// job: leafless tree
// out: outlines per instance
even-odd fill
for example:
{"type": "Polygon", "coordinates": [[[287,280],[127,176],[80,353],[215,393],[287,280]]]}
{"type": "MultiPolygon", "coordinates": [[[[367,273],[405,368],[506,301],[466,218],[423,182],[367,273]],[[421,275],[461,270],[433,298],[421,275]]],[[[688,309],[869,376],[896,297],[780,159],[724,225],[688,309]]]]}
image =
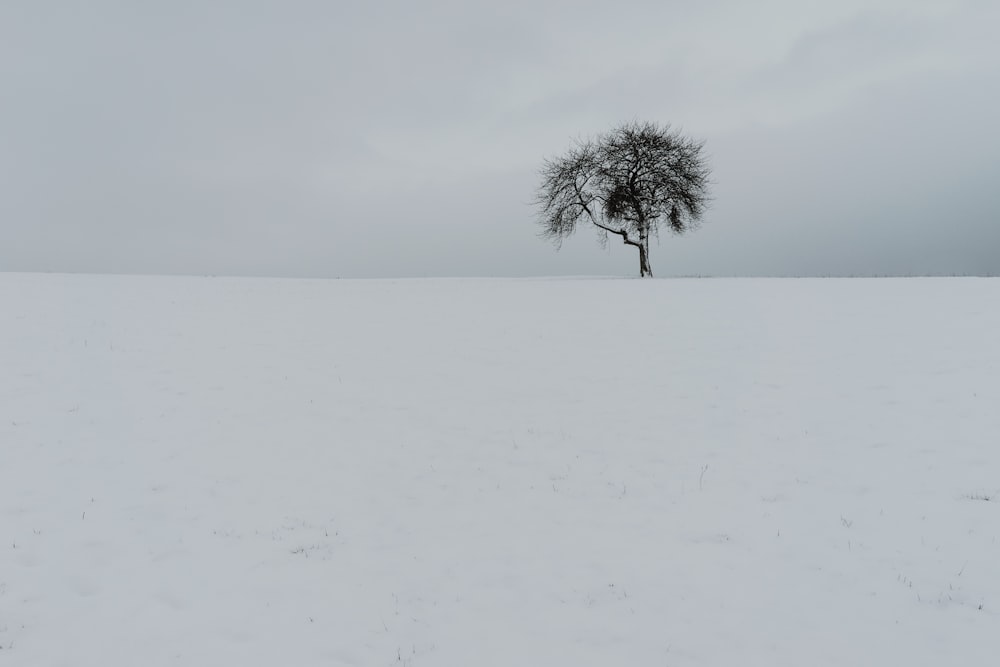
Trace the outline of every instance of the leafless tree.
{"type": "Polygon", "coordinates": [[[703,154],[704,142],[686,138],[669,126],[648,122],[630,122],[590,140],[580,140],[562,157],[546,160],[541,170],[542,181],[535,201],[540,210],[541,235],[559,244],[575,231],[580,220],[590,221],[596,228],[602,242],[606,245],[609,233],[620,236],[625,244],[638,248],[641,277],[651,277],[649,246],[650,236],[657,233],[662,225],[677,235],[697,226],[709,200],[708,189],[710,172],[703,154]]]}

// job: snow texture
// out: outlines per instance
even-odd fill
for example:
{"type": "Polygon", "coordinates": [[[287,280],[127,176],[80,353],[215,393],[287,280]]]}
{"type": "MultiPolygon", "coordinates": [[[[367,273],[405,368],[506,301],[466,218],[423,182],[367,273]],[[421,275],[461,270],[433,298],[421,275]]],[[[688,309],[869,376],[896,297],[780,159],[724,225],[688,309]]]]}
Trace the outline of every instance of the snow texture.
{"type": "Polygon", "coordinates": [[[0,666],[314,665],[479,666],[988,665],[1000,652],[1000,279],[621,280],[609,279],[315,281],[5,274],[0,286],[0,666]]]}

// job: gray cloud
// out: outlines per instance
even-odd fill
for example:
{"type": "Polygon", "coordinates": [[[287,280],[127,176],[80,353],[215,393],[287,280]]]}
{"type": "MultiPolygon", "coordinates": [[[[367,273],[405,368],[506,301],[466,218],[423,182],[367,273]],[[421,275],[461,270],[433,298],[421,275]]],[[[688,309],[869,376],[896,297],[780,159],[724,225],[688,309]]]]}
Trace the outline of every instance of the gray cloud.
{"type": "Polygon", "coordinates": [[[348,276],[634,273],[636,260],[626,248],[601,249],[585,231],[558,252],[537,239],[530,202],[540,159],[564,149],[571,139],[635,117],[670,122],[707,141],[715,172],[715,202],[702,229],[684,238],[664,237],[653,258],[656,273],[722,275],[1000,273],[1000,205],[995,186],[1000,172],[1000,140],[992,125],[1000,113],[1000,51],[991,32],[1000,14],[991,2],[843,2],[686,3],[510,2],[497,6],[464,2],[268,2],[76,3],[39,0],[0,5],[0,270],[38,270],[348,276]]]}

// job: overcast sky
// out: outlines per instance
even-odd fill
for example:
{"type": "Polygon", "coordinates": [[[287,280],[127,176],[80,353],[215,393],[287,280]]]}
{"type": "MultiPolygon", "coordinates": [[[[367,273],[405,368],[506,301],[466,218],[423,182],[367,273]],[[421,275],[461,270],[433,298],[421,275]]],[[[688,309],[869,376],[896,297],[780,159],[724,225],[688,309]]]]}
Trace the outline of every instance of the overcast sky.
{"type": "Polygon", "coordinates": [[[655,275],[1000,274],[1000,3],[995,0],[810,0],[601,2],[560,0],[446,1],[229,0],[93,1],[3,0],[0,4],[0,270],[220,274],[337,277],[492,275],[638,274],[636,250],[613,243],[604,251],[586,228],[560,250],[539,239],[533,200],[541,160],[562,152],[572,141],[632,119],[666,122],[705,142],[713,170],[713,203],[700,229],[683,237],[664,235],[651,252],[655,275]]]}

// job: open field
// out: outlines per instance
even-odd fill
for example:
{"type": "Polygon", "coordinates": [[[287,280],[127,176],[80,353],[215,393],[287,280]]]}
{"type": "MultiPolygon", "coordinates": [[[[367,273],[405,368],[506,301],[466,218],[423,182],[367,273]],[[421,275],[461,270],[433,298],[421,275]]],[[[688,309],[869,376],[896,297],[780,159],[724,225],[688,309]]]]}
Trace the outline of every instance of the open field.
{"type": "Polygon", "coordinates": [[[328,281],[0,274],[0,666],[314,665],[509,666],[988,665],[1000,650],[1000,279],[414,280],[328,281]]]}

